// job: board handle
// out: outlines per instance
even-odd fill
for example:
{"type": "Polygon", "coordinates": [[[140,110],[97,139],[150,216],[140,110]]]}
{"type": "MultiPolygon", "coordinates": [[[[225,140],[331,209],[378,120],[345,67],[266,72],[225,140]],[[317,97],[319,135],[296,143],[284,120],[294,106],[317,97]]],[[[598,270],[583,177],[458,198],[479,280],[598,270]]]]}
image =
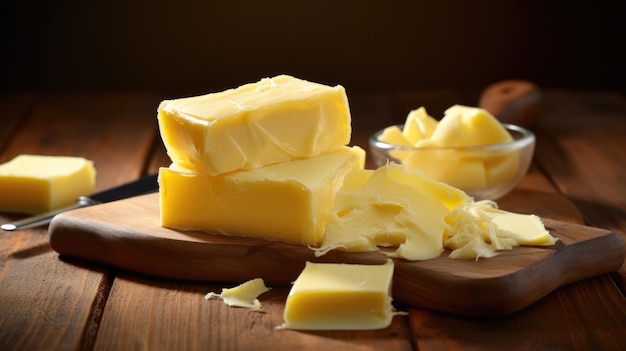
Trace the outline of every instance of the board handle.
{"type": "Polygon", "coordinates": [[[479,102],[478,106],[490,112],[503,123],[508,123],[530,128],[536,125],[539,121],[542,114],[542,94],[537,85],[529,81],[519,79],[517,80],[506,80],[494,83],[486,87],[480,96],[479,102]]]}

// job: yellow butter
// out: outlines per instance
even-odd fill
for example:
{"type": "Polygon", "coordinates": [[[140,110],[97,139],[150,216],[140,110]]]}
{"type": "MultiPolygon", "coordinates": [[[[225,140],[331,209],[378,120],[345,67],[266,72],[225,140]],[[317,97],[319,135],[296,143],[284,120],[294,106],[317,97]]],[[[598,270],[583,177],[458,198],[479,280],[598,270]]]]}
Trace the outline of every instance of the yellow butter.
{"type": "Polygon", "coordinates": [[[496,203],[492,201],[479,201],[477,202],[470,202],[453,210],[450,216],[446,219],[450,226],[445,235],[444,246],[452,251],[449,256],[450,258],[465,259],[473,259],[495,257],[501,250],[509,250],[520,245],[531,246],[550,246],[556,243],[557,239],[549,233],[538,216],[514,213],[498,209],[496,203]]]}
{"type": "Polygon", "coordinates": [[[469,198],[464,192],[441,182],[437,182],[423,176],[421,172],[408,170],[399,164],[390,163],[375,170],[355,170],[348,174],[331,210],[323,241],[320,247],[316,249],[316,255],[321,256],[331,250],[354,251],[373,251],[385,246],[398,248],[389,256],[415,260],[422,260],[438,257],[443,249],[443,235],[448,226],[445,220],[451,210],[467,202],[469,198]]]}
{"type": "Polygon", "coordinates": [[[398,145],[403,146],[412,146],[413,143],[407,138],[402,130],[398,126],[394,125],[395,126],[390,126],[384,129],[382,133],[379,138],[390,144],[398,145]]]}
{"type": "Polygon", "coordinates": [[[438,123],[434,118],[429,115],[424,107],[421,107],[417,109],[410,111],[408,115],[402,132],[411,145],[414,145],[422,140],[430,138],[437,127],[438,123]]]}
{"type": "Polygon", "coordinates": [[[503,250],[508,250],[521,245],[553,245],[557,239],[548,233],[538,216],[512,213],[498,209],[495,202],[486,200],[475,202],[462,191],[447,184],[431,180],[419,171],[409,170],[398,164],[390,163],[375,170],[354,170],[347,175],[331,209],[325,234],[321,245],[315,249],[315,255],[319,257],[332,250],[355,252],[375,251],[385,247],[384,252],[390,256],[412,260],[422,260],[436,258],[446,249],[451,250],[449,258],[472,259],[493,257],[503,250]]]}
{"type": "Polygon", "coordinates": [[[351,132],[351,117],[345,89],[340,85],[333,87],[306,81],[285,75],[281,75],[221,92],[199,96],[163,101],[158,107],[158,120],[162,139],[172,161],[182,167],[196,172],[217,175],[229,172],[258,168],[270,164],[312,157],[334,151],[349,143],[351,132]]]}
{"type": "MultiPolygon", "coordinates": [[[[424,109],[420,108],[409,113],[402,132],[406,140],[420,149],[408,150],[392,150],[390,154],[410,169],[421,169],[426,176],[469,192],[504,186],[517,176],[517,171],[520,166],[520,152],[505,150],[500,151],[488,150],[478,150],[471,147],[510,142],[513,138],[496,118],[484,109],[459,105],[454,105],[446,110],[442,119],[438,122],[427,114],[424,109]]],[[[391,144],[404,146],[405,142],[396,137],[394,133],[383,134],[378,139],[391,144]]]]}
{"type": "Polygon", "coordinates": [[[476,146],[496,144],[505,142],[509,142],[513,140],[511,136],[497,119],[486,110],[479,108],[460,105],[453,105],[444,112],[444,116],[439,123],[433,132],[431,138],[437,146],[476,146]]]}
{"type": "Polygon", "coordinates": [[[484,211],[492,215],[492,220],[504,236],[514,239],[519,245],[532,246],[552,246],[559,240],[551,235],[537,215],[513,213],[498,209],[495,204],[484,208],[484,211]]]}
{"type": "Polygon", "coordinates": [[[369,330],[385,328],[389,326],[395,313],[393,308],[391,295],[394,264],[390,261],[383,265],[363,265],[307,262],[306,266],[292,286],[286,302],[284,314],[284,328],[303,330],[369,330]]]}
{"type": "Polygon", "coordinates": [[[232,288],[223,288],[220,294],[213,293],[211,292],[205,295],[205,299],[218,298],[222,299],[228,306],[248,308],[255,310],[260,310],[262,306],[258,298],[262,294],[270,290],[261,278],[256,278],[232,288]]]}
{"type": "Polygon", "coordinates": [[[95,188],[95,170],[92,161],[80,157],[25,155],[20,155],[6,163],[0,165],[0,212],[27,213],[31,214],[44,212],[70,205],[76,202],[78,197],[91,195],[95,188]]]}
{"type": "Polygon", "coordinates": [[[161,218],[161,226],[184,230],[194,230],[275,240],[315,246],[320,243],[330,210],[337,190],[341,187],[345,175],[352,170],[364,168],[365,151],[358,147],[343,147],[338,151],[311,158],[281,163],[246,171],[241,171],[215,176],[190,172],[174,165],[169,168],[161,168],[159,174],[161,218]]]}

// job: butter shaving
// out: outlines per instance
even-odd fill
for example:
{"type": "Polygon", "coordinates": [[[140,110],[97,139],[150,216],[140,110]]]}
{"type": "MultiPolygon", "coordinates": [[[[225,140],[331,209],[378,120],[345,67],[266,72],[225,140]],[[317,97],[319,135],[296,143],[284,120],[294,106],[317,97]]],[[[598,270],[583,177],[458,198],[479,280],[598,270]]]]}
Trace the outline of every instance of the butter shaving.
{"type": "Polygon", "coordinates": [[[250,308],[251,309],[257,311],[261,309],[261,304],[257,297],[271,289],[265,286],[263,279],[259,278],[256,278],[241,284],[233,288],[223,288],[221,294],[210,292],[203,297],[208,300],[214,297],[221,299],[229,306],[236,307],[250,308]]]}

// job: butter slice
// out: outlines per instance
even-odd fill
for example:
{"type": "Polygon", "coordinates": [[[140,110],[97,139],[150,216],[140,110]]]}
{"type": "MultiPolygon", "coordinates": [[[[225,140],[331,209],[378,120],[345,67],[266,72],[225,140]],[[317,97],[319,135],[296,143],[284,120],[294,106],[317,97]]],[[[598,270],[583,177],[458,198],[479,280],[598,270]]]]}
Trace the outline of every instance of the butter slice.
{"type": "Polygon", "coordinates": [[[330,214],[323,242],[316,250],[316,256],[321,256],[332,250],[350,251],[354,252],[379,250],[379,247],[393,247],[398,249],[388,255],[409,260],[424,260],[438,257],[443,250],[443,236],[448,226],[445,219],[453,209],[465,203],[470,199],[464,192],[443,183],[431,180],[423,176],[421,172],[408,170],[400,164],[390,163],[375,170],[354,170],[346,177],[342,189],[338,192],[330,214]]]}
{"type": "Polygon", "coordinates": [[[293,285],[288,296],[285,307],[283,327],[288,329],[307,330],[369,330],[385,328],[389,326],[395,313],[393,309],[391,295],[394,265],[390,260],[386,265],[366,265],[307,262],[305,267],[293,285]]]}
{"type": "Polygon", "coordinates": [[[70,205],[76,202],[78,197],[91,195],[95,189],[95,170],[92,161],[80,157],[58,156],[20,155],[6,163],[0,165],[0,212],[26,213],[33,214],[48,211],[70,205]]]}
{"type": "Polygon", "coordinates": [[[262,306],[257,297],[270,290],[261,278],[255,278],[232,288],[223,288],[220,294],[213,293],[211,292],[205,295],[205,299],[210,299],[214,297],[222,299],[228,306],[237,307],[249,308],[253,310],[260,310],[262,306]]]}
{"type": "Polygon", "coordinates": [[[158,106],[158,119],[162,140],[172,161],[182,167],[195,172],[217,175],[240,170],[247,170],[281,162],[312,157],[332,152],[349,143],[351,132],[351,117],[345,89],[339,85],[333,87],[307,81],[285,75],[281,75],[217,93],[165,101],[158,106]]]}
{"type": "Polygon", "coordinates": [[[217,176],[190,172],[173,165],[169,168],[161,168],[159,176],[161,216],[161,226],[184,230],[197,230],[209,232],[267,239],[314,246],[319,245],[335,195],[342,184],[345,176],[352,170],[364,168],[365,151],[358,147],[343,147],[338,151],[307,159],[286,162],[246,171],[240,171],[217,176]]]}

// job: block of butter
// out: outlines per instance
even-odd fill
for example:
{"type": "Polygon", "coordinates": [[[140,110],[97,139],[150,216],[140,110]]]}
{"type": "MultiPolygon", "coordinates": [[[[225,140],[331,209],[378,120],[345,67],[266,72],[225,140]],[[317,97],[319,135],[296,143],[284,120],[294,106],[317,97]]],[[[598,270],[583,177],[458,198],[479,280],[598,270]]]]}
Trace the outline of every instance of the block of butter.
{"type": "Polygon", "coordinates": [[[329,211],[333,203],[336,191],[341,187],[345,175],[352,170],[364,168],[365,151],[358,147],[343,147],[337,151],[311,158],[281,163],[251,170],[234,172],[217,176],[195,173],[182,169],[174,164],[168,168],[161,168],[159,174],[161,219],[161,226],[184,230],[197,230],[216,233],[262,238],[315,246],[321,242],[329,211]]]}
{"type": "Polygon", "coordinates": [[[158,119],[162,140],[172,161],[182,167],[198,173],[217,175],[235,171],[252,169],[275,163],[312,157],[334,151],[349,143],[351,132],[351,117],[345,89],[340,85],[333,87],[306,81],[285,75],[281,75],[221,92],[199,96],[162,101],[158,108],[158,119]]]}
{"type": "Polygon", "coordinates": [[[26,213],[30,214],[41,213],[73,204],[81,196],[91,195],[95,189],[95,170],[92,161],[80,157],[58,156],[20,155],[0,166],[0,212],[26,213]]]}
{"type": "Polygon", "coordinates": [[[391,295],[393,271],[393,264],[390,259],[387,264],[379,265],[367,265],[307,262],[305,267],[292,286],[286,302],[283,328],[301,330],[365,330],[382,329],[389,326],[395,313],[393,309],[391,295]]]}

